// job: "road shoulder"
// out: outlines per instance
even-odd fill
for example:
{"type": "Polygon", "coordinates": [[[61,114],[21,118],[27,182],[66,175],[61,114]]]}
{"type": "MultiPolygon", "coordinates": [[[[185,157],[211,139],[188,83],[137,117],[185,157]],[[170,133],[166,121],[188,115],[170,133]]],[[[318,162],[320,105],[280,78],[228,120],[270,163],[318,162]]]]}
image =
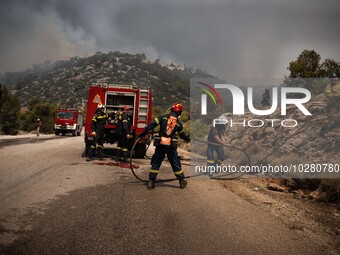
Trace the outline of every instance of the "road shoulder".
{"type": "Polygon", "coordinates": [[[316,243],[322,246],[327,254],[331,254],[336,251],[340,252],[340,236],[338,232],[340,225],[340,208],[339,204],[329,204],[316,201],[312,199],[303,198],[298,192],[294,193],[275,191],[268,189],[269,180],[265,179],[244,179],[240,180],[219,181],[220,185],[256,206],[267,212],[288,226],[292,231],[296,231],[312,240],[316,243]]]}

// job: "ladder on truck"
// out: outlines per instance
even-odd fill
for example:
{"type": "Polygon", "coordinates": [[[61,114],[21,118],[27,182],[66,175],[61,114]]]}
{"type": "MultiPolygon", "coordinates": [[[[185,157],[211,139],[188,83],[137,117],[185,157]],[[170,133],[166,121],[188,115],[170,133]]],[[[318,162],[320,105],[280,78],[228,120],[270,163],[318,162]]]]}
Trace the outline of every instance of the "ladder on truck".
{"type": "Polygon", "coordinates": [[[145,128],[148,123],[147,124],[149,109],[149,97],[150,95],[149,90],[140,90],[139,99],[138,119],[137,128],[145,128]]]}

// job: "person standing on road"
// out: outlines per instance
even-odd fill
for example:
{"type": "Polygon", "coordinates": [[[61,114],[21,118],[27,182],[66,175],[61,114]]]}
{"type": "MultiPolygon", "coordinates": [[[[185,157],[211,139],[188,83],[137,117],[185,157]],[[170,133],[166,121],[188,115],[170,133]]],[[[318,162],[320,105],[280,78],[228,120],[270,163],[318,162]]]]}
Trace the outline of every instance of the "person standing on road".
{"type": "Polygon", "coordinates": [[[104,106],[100,104],[98,104],[97,109],[94,116],[93,117],[91,123],[92,136],[96,137],[95,138],[94,142],[90,147],[90,159],[91,159],[96,156],[96,151],[99,158],[101,158],[104,156],[103,151],[103,147],[105,131],[105,126],[108,116],[104,111],[104,106]]]}
{"type": "MultiPolygon", "coordinates": [[[[208,169],[214,168],[221,165],[225,158],[224,151],[224,146],[227,146],[225,142],[224,143],[223,138],[225,131],[226,125],[226,121],[223,119],[216,119],[214,122],[214,126],[212,126],[210,130],[208,135],[207,158],[207,165],[208,169]],[[217,159],[214,158],[214,153],[215,151],[217,155],[217,159]]],[[[209,173],[211,176],[213,171],[209,170],[209,173]]]]}
{"type": "Polygon", "coordinates": [[[159,139],[155,139],[155,143],[156,149],[151,161],[151,169],[149,175],[149,180],[146,187],[150,190],[155,187],[155,181],[161,165],[166,154],[171,165],[173,171],[176,177],[179,181],[180,188],[184,189],[187,184],[181,164],[177,151],[177,134],[188,143],[190,140],[189,136],[186,135],[183,130],[183,126],[179,119],[183,109],[182,105],[178,103],[174,103],[171,108],[170,114],[164,115],[154,118],[151,122],[139,136],[142,137],[155,128],[159,125],[160,127],[159,135],[159,139]]]}
{"type": "Polygon", "coordinates": [[[129,108],[126,104],[123,108],[123,111],[121,115],[121,126],[122,124],[121,133],[121,144],[122,158],[119,160],[122,160],[124,162],[128,162],[127,155],[128,157],[129,140],[130,142],[131,136],[131,119],[129,113],[129,108]]]}
{"type": "Polygon", "coordinates": [[[42,125],[42,120],[41,122],[40,118],[38,118],[35,125],[36,125],[37,136],[41,135],[40,134],[40,129],[42,125]]]}
{"type": "Polygon", "coordinates": [[[116,113],[116,118],[115,116],[116,122],[115,136],[117,141],[117,145],[116,158],[114,157],[113,159],[118,161],[122,156],[122,120],[122,110],[120,109],[118,109],[116,113]]]}

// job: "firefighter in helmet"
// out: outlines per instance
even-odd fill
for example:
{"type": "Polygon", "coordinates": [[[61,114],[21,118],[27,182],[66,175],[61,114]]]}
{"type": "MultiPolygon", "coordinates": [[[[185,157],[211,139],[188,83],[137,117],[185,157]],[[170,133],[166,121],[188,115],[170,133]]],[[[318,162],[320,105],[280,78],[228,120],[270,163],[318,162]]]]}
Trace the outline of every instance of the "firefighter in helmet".
{"type": "Polygon", "coordinates": [[[123,112],[117,116],[117,124],[116,128],[117,132],[118,144],[117,148],[118,150],[118,159],[123,161],[124,162],[128,162],[127,155],[128,157],[128,151],[130,138],[132,137],[131,134],[131,122],[129,112],[129,106],[125,105],[123,108],[123,112]]]}
{"type": "Polygon", "coordinates": [[[105,108],[102,104],[98,104],[97,109],[92,119],[91,124],[92,136],[96,137],[95,138],[95,142],[90,146],[90,158],[95,157],[97,150],[97,154],[100,159],[104,156],[103,151],[104,138],[105,130],[105,126],[108,116],[105,112],[105,108]]]}
{"type": "Polygon", "coordinates": [[[177,134],[188,143],[190,140],[189,136],[186,135],[183,130],[183,126],[179,119],[183,109],[182,105],[178,103],[174,103],[171,108],[170,114],[164,115],[154,118],[151,122],[140,135],[140,137],[145,135],[159,125],[160,127],[159,135],[158,139],[155,139],[155,143],[156,149],[151,161],[151,169],[149,175],[149,180],[146,187],[150,190],[155,187],[155,181],[161,165],[166,154],[171,165],[173,171],[177,179],[179,180],[180,188],[184,189],[188,183],[184,179],[185,177],[177,151],[177,134]]]}
{"type": "Polygon", "coordinates": [[[207,163],[208,169],[211,169],[208,174],[212,175],[213,170],[211,168],[221,165],[225,158],[224,151],[224,146],[227,146],[225,142],[223,141],[223,137],[225,133],[226,125],[226,119],[222,118],[214,119],[214,123],[209,132],[208,136],[207,157],[207,163]],[[215,151],[217,155],[217,159],[214,158],[214,155],[215,151]]]}

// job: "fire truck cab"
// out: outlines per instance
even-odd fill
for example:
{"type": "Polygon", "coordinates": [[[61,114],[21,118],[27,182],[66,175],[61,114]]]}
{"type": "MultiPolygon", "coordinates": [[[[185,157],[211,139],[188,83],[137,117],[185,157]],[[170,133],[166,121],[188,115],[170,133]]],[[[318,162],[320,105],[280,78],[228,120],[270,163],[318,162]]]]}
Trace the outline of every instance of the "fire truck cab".
{"type": "Polygon", "coordinates": [[[83,114],[79,111],[76,109],[58,109],[57,111],[54,128],[55,132],[55,136],[60,134],[64,135],[67,133],[72,133],[73,136],[80,136],[82,131],[83,125],[83,114]]]}
{"type": "MultiPolygon", "coordinates": [[[[91,122],[99,103],[105,107],[105,111],[109,117],[105,127],[105,132],[104,143],[113,144],[117,142],[116,126],[118,114],[123,111],[125,105],[129,107],[131,131],[132,137],[130,144],[130,148],[132,147],[133,143],[139,134],[143,131],[146,126],[152,119],[152,93],[151,89],[140,89],[132,85],[112,84],[101,83],[97,84],[92,84],[89,89],[89,93],[88,97],[84,139],[85,139],[85,154],[89,153],[90,146],[96,138],[91,136],[92,131],[91,128],[91,122]]],[[[135,157],[144,157],[146,150],[146,142],[145,140],[135,146],[135,157]]]]}

